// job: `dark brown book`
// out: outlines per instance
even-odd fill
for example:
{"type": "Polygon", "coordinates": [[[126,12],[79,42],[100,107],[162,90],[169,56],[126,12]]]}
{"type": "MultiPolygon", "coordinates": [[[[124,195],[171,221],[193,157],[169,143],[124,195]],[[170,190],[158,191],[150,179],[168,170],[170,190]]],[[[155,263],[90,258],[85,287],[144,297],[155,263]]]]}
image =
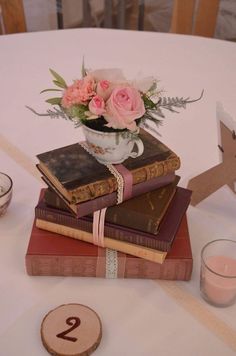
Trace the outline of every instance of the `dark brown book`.
{"type": "MultiPolygon", "coordinates": [[[[64,147],[62,147],[46,152],[37,155],[39,162],[37,166],[40,171],[70,203],[79,203],[112,193],[117,191],[117,181],[106,166],[97,162],[96,159],[77,143],[64,147]]],[[[180,160],[178,156],[165,145],[142,129],[140,136],[144,145],[144,153],[135,159],[129,158],[122,164],[131,172],[133,179],[133,185],[146,181],[155,177],[164,176],[177,170],[180,166],[180,160]]]]}
{"type": "MultiPolygon", "coordinates": [[[[104,232],[104,236],[108,238],[146,247],[162,251],[169,251],[173,242],[180,223],[190,202],[191,191],[181,187],[177,187],[175,194],[161,222],[158,234],[153,234],[129,228],[119,225],[110,223],[105,221],[104,232]]],[[[79,219],[75,218],[71,213],[56,209],[51,208],[46,205],[42,198],[35,209],[35,215],[39,224],[37,225],[47,230],[53,231],[79,239],[82,231],[90,233],[86,235],[88,241],[92,242],[93,220],[92,216],[86,216],[79,219]]]]}
{"type": "Polygon", "coordinates": [[[164,217],[167,210],[175,194],[177,185],[179,181],[179,177],[176,176],[176,178],[174,182],[165,186],[139,196],[128,200],[117,206],[109,207],[106,211],[106,222],[133,229],[153,234],[157,234],[159,230],[161,222],[164,217]]]}
{"type": "MultiPolygon", "coordinates": [[[[158,234],[159,227],[162,219],[175,193],[177,184],[178,184],[180,177],[176,176],[174,182],[154,190],[130,199],[118,205],[108,207],[106,211],[106,222],[119,225],[154,234],[158,234]]],[[[44,194],[44,202],[48,205],[47,199],[48,195],[54,194],[57,204],[56,209],[69,210],[62,199],[54,193],[52,193],[47,188],[44,194]]]]}
{"type": "MultiPolygon", "coordinates": [[[[71,211],[77,218],[81,217],[110,206],[116,205],[117,201],[117,193],[115,192],[98,197],[94,199],[79,203],[75,204],[68,202],[63,196],[51,183],[46,177],[42,177],[45,182],[49,188],[45,192],[45,197],[44,197],[46,204],[55,208],[71,211]]],[[[171,173],[164,176],[157,177],[137,184],[133,186],[132,193],[132,198],[159,188],[171,183],[176,179],[175,173],[171,173]]]]}
{"type": "Polygon", "coordinates": [[[138,258],[130,255],[103,248],[79,240],[71,239],[61,235],[39,229],[34,224],[32,230],[25,258],[27,274],[34,276],[69,276],[92,277],[123,278],[143,278],[173,280],[181,280],[188,281],[191,277],[193,262],[191,247],[187,223],[186,214],[182,220],[171,249],[168,253],[166,259],[162,264],[151,262],[142,258],[138,258]]]}

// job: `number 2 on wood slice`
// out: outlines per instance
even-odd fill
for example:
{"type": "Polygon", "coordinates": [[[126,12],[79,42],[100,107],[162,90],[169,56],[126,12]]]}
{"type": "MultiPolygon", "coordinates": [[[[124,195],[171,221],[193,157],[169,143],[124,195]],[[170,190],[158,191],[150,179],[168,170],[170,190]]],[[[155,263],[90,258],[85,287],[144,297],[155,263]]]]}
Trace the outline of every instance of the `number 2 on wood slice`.
{"type": "Polygon", "coordinates": [[[97,348],[100,343],[102,335],[102,328],[101,321],[96,312],[87,306],[76,303],[70,303],[61,305],[50,311],[46,315],[43,319],[40,330],[42,343],[46,349],[51,355],[69,356],[76,356],[89,355],[97,348]]]}
{"type": "Polygon", "coordinates": [[[66,323],[71,326],[70,328],[56,335],[57,337],[68,341],[75,342],[78,340],[76,337],[67,336],[67,334],[78,327],[81,323],[81,321],[79,317],[69,317],[66,319],[66,323]]]}

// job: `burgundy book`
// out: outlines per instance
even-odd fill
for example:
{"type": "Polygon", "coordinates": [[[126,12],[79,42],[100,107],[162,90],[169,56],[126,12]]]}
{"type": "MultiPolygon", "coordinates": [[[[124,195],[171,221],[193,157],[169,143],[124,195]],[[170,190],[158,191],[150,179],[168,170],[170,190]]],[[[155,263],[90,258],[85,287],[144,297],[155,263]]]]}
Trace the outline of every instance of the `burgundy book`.
{"type": "MultiPolygon", "coordinates": [[[[41,177],[45,182],[49,188],[45,193],[45,200],[46,204],[55,208],[66,210],[70,210],[78,218],[87,215],[101,209],[112,206],[116,205],[117,199],[117,193],[115,192],[98,197],[91,200],[85,201],[77,204],[68,202],[56,187],[44,176],[41,177]]],[[[167,185],[173,182],[176,178],[175,173],[170,173],[164,176],[156,177],[151,179],[137,184],[133,186],[132,191],[132,198],[136,197],[140,195],[154,190],[167,185]]]]}
{"type": "MultiPolygon", "coordinates": [[[[165,214],[161,221],[158,233],[154,234],[123,226],[111,223],[105,221],[104,232],[105,237],[120,241],[124,241],[133,244],[143,246],[161,251],[169,251],[173,242],[180,223],[190,203],[191,191],[185,188],[177,187],[174,196],[171,201],[165,214]]],[[[66,231],[66,227],[84,231],[92,233],[93,229],[93,220],[92,216],[86,216],[78,219],[68,212],[57,209],[54,209],[47,206],[42,198],[37,205],[35,209],[35,216],[37,220],[49,222],[63,227],[60,231],[66,231]]]]}
{"type": "MultiPolygon", "coordinates": [[[[177,176],[173,182],[159,188],[140,195],[137,197],[132,198],[118,205],[111,206],[106,209],[106,222],[127,227],[146,232],[157,234],[159,227],[161,221],[175,193],[177,184],[178,184],[180,177],[177,176]]],[[[57,204],[53,207],[63,210],[70,211],[64,203],[58,196],[57,199],[57,204]]],[[[48,196],[51,194],[47,188],[44,193],[44,200],[47,205],[52,206],[52,204],[48,204],[48,196]]]]}
{"type": "Polygon", "coordinates": [[[184,215],[171,249],[168,253],[165,261],[161,264],[152,262],[147,260],[111,250],[102,248],[82,241],[73,239],[54,233],[42,230],[37,228],[34,222],[25,258],[27,274],[34,276],[69,276],[92,277],[123,278],[145,278],[154,279],[181,280],[188,281],[191,277],[193,261],[189,233],[187,223],[186,215],[184,215]]]}

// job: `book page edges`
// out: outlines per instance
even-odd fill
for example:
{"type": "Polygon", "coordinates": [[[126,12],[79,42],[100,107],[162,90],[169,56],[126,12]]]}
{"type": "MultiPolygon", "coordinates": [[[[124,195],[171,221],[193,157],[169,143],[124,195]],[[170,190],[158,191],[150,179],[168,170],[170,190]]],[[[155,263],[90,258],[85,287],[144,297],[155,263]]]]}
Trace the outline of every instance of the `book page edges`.
{"type": "MultiPolygon", "coordinates": [[[[72,190],[69,190],[64,187],[54,175],[52,175],[50,171],[44,163],[40,162],[37,167],[52,183],[66,198],[70,202],[76,203],[80,203],[84,201],[90,200],[103,195],[109,194],[117,190],[117,182],[115,177],[110,178],[85,185],[72,190]]],[[[153,163],[143,167],[135,169],[131,172],[133,177],[133,183],[134,185],[159,176],[164,176],[170,173],[174,172],[180,168],[180,158],[176,155],[172,153],[171,157],[166,160],[162,161],[157,161],[153,163]]]]}
{"type": "MultiPolygon", "coordinates": [[[[160,251],[151,249],[146,247],[133,244],[121,241],[115,240],[104,236],[104,247],[112,249],[128,254],[148,260],[153,262],[162,264],[166,258],[167,252],[160,251]]],[[[92,243],[92,234],[88,232],[80,230],[66,226],[57,224],[39,219],[36,219],[36,227],[45,230],[53,232],[72,238],[81,240],[87,242],[92,243]]]]}

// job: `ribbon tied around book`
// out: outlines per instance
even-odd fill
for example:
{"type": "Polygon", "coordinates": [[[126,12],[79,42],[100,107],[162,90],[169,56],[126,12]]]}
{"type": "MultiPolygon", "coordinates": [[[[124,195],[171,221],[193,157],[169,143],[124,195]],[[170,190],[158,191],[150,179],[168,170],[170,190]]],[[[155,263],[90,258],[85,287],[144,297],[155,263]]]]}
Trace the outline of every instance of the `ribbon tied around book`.
{"type": "MultiPolygon", "coordinates": [[[[128,199],[132,197],[132,193],[133,179],[132,173],[124,166],[121,164],[104,164],[108,169],[112,175],[116,178],[117,184],[117,204],[119,204],[128,199]]],[[[81,141],[83,142],[79,142],[79,143],[87,152],[93,156],[93,155],[89,149],[87,144],[86,141],[81,141]]]]}
{"type": "Polygon", "coordinates": [[[102,248],[98,247],[98,251],[96,267],[96,277],[102,278],[104,277],[108,279],[124,278],[125,276],[126,264],[126,254],[107,248],[102,248]]]}
{"type": "Polygon", "coordinates": [[[104,247],[104,226],[106,209],[105,207],[104,209],[96,211],[93,214],[93,244],[98,245],[96,246],[104,247]]]}
{"type": "MultiPolygon", "coordinates": [[[[121,164],[105,164],[105,165],[117,180],[117,205],[128,199],[132,197],[133,178],[132,174],[126,167],[121,164]]],[[[94,212],[93,215],[93,244],[97,245],[104,248],[104,232],[105,216],[107,207],[102,209],[94,212]]],[[[85,150],[93,156],[88,147],[86,141],[80,142],[79,143],[85,150]]],[[[115,271],[110,275],[115,275],[118,273],[115,271]]]]}

